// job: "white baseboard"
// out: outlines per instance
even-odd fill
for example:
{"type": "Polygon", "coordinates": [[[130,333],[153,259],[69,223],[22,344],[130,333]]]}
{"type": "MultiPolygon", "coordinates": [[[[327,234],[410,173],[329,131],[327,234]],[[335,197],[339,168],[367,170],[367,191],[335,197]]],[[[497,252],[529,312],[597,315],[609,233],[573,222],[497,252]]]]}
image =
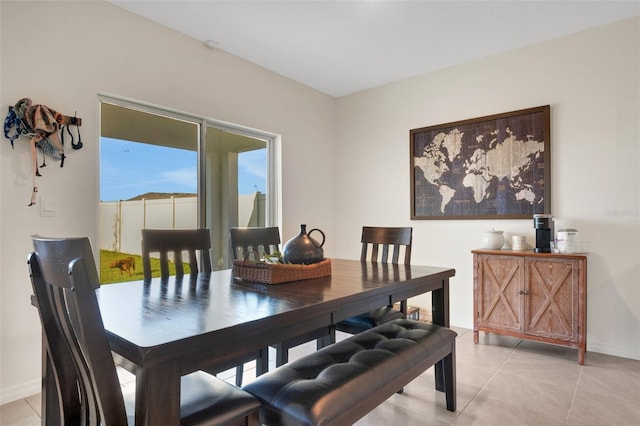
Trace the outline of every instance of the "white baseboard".
{"type": "Polygon", "coordinates": [[[0,405],[4,405],[4,404],[28,397],[41,392],[41,387],[42,381],[40,379],[24,383],[10,388],[6,388],[0,389],[0,405]]]}
{"type": "Polygon", "coordinates": [[[597,342],[589,341],[589,338],[587,341],[587,352],[593,352],[625,358],[629,359],[640,360],[640,353],[631,351],[627,348],[623,348],[610,345],[612,344],[602,344],[597,342]]]}

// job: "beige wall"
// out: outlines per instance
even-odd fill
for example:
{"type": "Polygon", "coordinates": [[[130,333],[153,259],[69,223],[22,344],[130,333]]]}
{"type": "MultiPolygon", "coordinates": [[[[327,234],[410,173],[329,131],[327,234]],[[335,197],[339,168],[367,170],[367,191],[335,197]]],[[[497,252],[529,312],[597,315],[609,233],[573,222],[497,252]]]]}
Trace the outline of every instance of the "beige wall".
{"type": "Polygon", "coordinates": [[[480,247],[483,229],[503,229],[506,234],[525,234],[530,242],[536,242],[532,220],[410,221],[409,129],[417,128],[548,104],[551,108],[551,152],[552,212],[557,219],[556,228],[567,227],[577,228],[582,239],[590,241],[591,251],[588,260],[588,350],[640,359],[640,98],[640,20],[633,19],[399,82],[338,99],[336,116],[337,170],[336,181],[341,185],[334,204],[347,213],[336,216],[335,228],[345,241],[336,254],[343,257],[358,250],[358,227],[363,224],[410,225],[414,227],[413,263],[453,266],[457,272],[451,286],[451,322],[456,326],[473,327],[473,275],[471,250],[480,247]]]}
{"type": "MultiPolygon", "coordinates": [[[[41,217],[39,205],[27,207],[32,186],[28,143],[21,138],[13,151],[3,136],[0,148],[0,403],[34,393],[40,384],[40,331],[36,310],[29,305],[30,287],[25,258],[30,249],[30,235],[89,236],[95,249],[98,244],[98,93],[107,93],[176,109],[281,135],[283,210],[282,234],[285,240],[296,234],[300,223],[307,223],[334,235],[333,226],[333,119],[335,99],[220,51],[207,49],[199,42],[152,23],[105,2],[13,2],[0,1],[1,28],[0,110],[5,111],[23,96],[71,115],[76,111],[83,120],[81,131],[85,148],[69,153],[63,169],[51,161],[38,180],[39,198],[55,202],[55,217],[41,217]]],[[[327,241],[328,251],[336,241],[327,241]]]]}
{"type": "MultiPolygon", "coordinates": [[[[225,53],[206,49],[202,44],[102,2],[0,2],[1,30],[0,107],[3,111],[22,96],[83,118],[83,150],[70,153],[63,170],[50,163],[39,180],[39,196],[55,201],[55,217],[41,217],[38,207],[27,207],[31,184],[28,149],[21,140],[12,151],[7,140],[0,144],[0,404],[35,392],[39,387],[40,331],[35,310],[28,305],[30,290],[25,261],[31,234],[60,235],[88,235],[97,245],[98,163],[97,93],[109,93],[190,112],[282,135],[283,240],[295,235],[299,222],[323,229],[328,237],[325,253],[333,257],[358,257],[361,225],[412,225],[415,230],[413,262],[456,267],[451,293],[452,325],[472,326],[472,273],[470,249],[479,247],[482,229],[493,227],[533,236],[532,221],[409,221],[409,129],[545,104],[552,105],[552,208],[560,223],[578,228],[582,237],[591,241],[589,277],[588,350],[640,359],[640,286],[637,278],[640,274],[639,79],[640,21],[632,20],[348,96],[336,100],[225,53]],[[23,23],[29,16],[29,30],[23,23]]],[[[427,304],[427,296],[417,302],[427,304]]]]}

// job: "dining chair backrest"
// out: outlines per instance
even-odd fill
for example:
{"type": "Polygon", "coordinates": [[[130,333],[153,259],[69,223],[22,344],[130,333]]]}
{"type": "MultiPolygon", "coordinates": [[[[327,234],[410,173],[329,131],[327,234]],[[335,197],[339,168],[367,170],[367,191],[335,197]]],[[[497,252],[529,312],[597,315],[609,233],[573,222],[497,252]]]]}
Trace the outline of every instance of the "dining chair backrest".
{"type": "Polygon", "coordinates": [[[390,263],[399,264],[401,251],[404,251],[403,263],[409,265],[411,259],[412,237],[412,227],[374,227],[364,226],[362,229],[362,241],[361,261],[365,261],[369,260],[373,262],[390,263]]]}
{"type": "Polygon", "coordinates": [[[89,240],[85,238],[54,239],[33,236],[34,251],[30,254],[28,260],[34,295],[43,328],[45,340],[53,369],[58,391],[61,415],[64,420],[63,424],[103,425],[126,425],[128,421],[123,397],[99,308],[95,290],[100,284],[89,240]]]}
{"type": "Polygon", "coordinates": [[[170,254],[172,254],[175,266],[176,276],[180,277],[184,276],[183,253],[187,251],[191,277],[195,277],[200,272],[210,273],[212,269],[211,264],[211,238],[210,231],[204,227],[199,229],[142,229],[142,239],[141,243],[144,281],[149,282],[152,278],[150,253],[159,253],[161,277],[166,278],[170,276],[169,267],[170,254]],[[198,253],[202,253],[202,264],[198,267],[198,253]]]}
{"type": "Polygon", "coordinates": [[[266,254],[271,254],[279,251],[279,245],[281,241],[279,227],[269,227],[263,228],[255,227],[243,228],[235,227],[230,229],[230,244],[233,257],[234,260],[242,259],[255,260],[259,260],[266,254]]]}

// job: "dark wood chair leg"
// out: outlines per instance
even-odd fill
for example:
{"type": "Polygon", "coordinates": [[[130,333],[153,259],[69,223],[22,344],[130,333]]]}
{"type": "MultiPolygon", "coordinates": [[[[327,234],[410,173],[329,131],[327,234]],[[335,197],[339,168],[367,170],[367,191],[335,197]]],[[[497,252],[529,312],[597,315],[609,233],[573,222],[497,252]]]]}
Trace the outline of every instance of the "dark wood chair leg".
{"type": "Polygon", "coordinates": [[[283,345],[282,343],[277,343],[279,344],[275,345],[276,349],[276,367],[280,367],[288,362],[288,348],[283,345]]]}
{"type": "Polygon", "coordinates": [[[240,365],[236,367],[236,378],[235,382],[236,386],[240,387],[242,386],[243,376],[243,365],[240,365]]]}
{"type": "Polygon", "coordinates": [[[335,328],[331,327],[329,334],[325,336],[318,338],[316,342],[317,350],[319,350],[326,346],[331,345],[329,344],[335,343],[335,328]]]}
{"type": "Polygon", "coordinates": [[[261,349],[261,354],[256,360],[256,376],[259,376],[269,371],[269,347],[265,347],[261,349]]]}

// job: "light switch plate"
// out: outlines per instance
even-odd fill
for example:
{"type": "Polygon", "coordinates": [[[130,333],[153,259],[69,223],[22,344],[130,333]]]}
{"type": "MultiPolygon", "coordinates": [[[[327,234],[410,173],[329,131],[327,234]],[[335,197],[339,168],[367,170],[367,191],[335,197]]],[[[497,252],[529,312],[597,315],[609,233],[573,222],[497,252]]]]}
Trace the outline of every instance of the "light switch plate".
{"type": "Polygon", "coordinates": [[[51,217],[55,216],[55,203],[52,199],[42,198],[40,200],[40,210],[41,216],[46,217],[51,217]]]}

